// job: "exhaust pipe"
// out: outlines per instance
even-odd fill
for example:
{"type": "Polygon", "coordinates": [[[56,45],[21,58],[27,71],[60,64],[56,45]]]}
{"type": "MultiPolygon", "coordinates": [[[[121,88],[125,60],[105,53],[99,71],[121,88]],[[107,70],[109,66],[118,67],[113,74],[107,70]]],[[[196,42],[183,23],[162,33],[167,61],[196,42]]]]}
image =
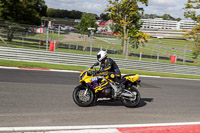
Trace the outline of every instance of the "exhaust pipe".
{"type": "Polygon", "coordinates": [[[133,97],[133,94],[126,93],[122,93],[121,96],[128,97],[133,97]]]}

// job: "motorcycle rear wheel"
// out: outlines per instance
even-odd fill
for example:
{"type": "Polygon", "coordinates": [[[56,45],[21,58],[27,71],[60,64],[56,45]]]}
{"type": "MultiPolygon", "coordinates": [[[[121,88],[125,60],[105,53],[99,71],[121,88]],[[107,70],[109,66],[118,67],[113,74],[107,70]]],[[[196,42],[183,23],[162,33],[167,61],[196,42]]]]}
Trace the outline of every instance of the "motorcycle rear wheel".
{"type": "Polygon", "coordinates": [[[140,102],[141,98],[140,93],[136,88],[137,87],[132,87],[128,90],[130,91],[136,96],[133,98],[126,98],[122,100],[122,101],[126,107],[133,108],[131,107],[136,107],[140,102]]]}
{"type": "Polygon", "coordinates": [[[86,94],[87,95],[84,95],[86,90],[88,89],[84,86],[80,85],[76,87],[73,92],[73,99],[75,103],[79,106],[84,107],[90,106],[93,102],[95,97],[94,96],[94,92],[91,90],[89,88],[86,94]]]}

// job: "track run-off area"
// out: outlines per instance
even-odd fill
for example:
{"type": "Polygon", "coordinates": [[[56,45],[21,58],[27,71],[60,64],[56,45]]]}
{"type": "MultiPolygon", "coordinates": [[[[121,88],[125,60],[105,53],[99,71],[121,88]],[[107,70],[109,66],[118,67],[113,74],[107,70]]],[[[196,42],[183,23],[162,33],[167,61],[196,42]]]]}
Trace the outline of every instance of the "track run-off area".
{"type": "MultiPolygon", "coordinates": [[[[51,71],[8,69],[0,68],[0,130],[4,127],[41,127],[64,126],[87,126],[91,125],[96,126],[106,125],[110,126],[115,125],[119,125],[141,124],[148,124],[171,123],[200,122],[200,80],[177,79],[173,78],[147,77],[141,76],[141,83],[142,87],[139,89],[142,98],[138,107],[134,108],[127,108],[121,102],[113,103],[98,103],[94,106],[88,107],[79,107],[73,102],[72,95],[73,90],[79,83],[79,72],[73,72],[51,71]]],[[[121,129],[122,133],[123,129],[121,129]]]]}

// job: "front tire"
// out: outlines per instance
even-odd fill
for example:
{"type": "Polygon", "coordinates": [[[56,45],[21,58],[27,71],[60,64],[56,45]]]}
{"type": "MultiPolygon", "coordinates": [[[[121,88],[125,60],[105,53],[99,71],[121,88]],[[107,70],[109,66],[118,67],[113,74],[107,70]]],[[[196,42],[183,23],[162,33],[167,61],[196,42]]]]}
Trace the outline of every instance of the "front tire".
{"type": "Polygon", "coordinates": [[[86,90],[88,89],[84,86],[80,85],[76,87],[73,92],[73,99],[75,103],[79,106],[84,107],[86,107],[93,103],[94,99],[94,92],[91,90],[89,88],[86,94],[87,95],[84,95],[86,90]]]}
{"type": "Polygon", "coordinates": [[[130,98],[124,98],[122,101],[126,107],[133,108],[131,107],[136,107],[140,102],[141,98],[140,93],[136,88],[137,87],[133,87],[129,88],[129,90],[134,96],[130,98]]]}

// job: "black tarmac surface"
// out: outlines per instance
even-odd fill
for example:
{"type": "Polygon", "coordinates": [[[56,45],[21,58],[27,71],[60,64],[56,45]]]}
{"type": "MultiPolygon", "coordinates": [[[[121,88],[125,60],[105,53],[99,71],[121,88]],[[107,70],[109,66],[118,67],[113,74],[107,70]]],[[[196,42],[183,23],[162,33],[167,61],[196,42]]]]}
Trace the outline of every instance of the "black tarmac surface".
{"type": "Polygon", "coordinates": [[[73,102],[72,95],[74,87],[78,85],[79,73],[67,73],[42,71],[18,70],[0,69],[0,127],[23,127],[32,126],[30,127],[39,126],[72,126],[95,125],[129,124],[165,123],[176,122],[195,122],[200,121],[200,80],[184,80],[178,79],[156,78],[141,78],[142,82],[142,86],[139,90],[141,93],[142,99],[140,105],[136,108],[126,108],[122,103],[103,103],[90,107],[79,107],[73,102]]]}

